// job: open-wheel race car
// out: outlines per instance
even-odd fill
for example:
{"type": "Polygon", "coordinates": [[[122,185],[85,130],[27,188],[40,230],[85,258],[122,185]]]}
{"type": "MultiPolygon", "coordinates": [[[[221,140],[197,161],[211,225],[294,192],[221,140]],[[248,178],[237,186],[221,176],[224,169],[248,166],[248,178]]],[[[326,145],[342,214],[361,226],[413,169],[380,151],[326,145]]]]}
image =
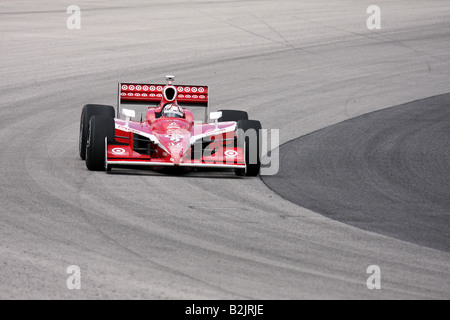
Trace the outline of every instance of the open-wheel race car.
{"type": "Polygon", "coordinates": [[[134,168],[142,166],[157,168],[167,167],[188,168],[211,168],[219,170],[233,169],[237,175],[248,176],[257,176],[260,171],[260,140],[261,122],[254,120],[249,120],[247,112],[235,110],[225,110],[209,113],[209,90],[207,86],[173,85],[174,76],[167,76],[165,85],[151,84],[119,83],[118,92],[118,103],[116,112],[113,106],[93,104],[85,105],[82,110],[80,123],[79,152],[81,158],[86,161],[87,168],[93,171],[110,170],[116,167],[125,167],[134,168]],[[187,108],[204,107],[204,120],[195,122],[192,111],[187,108]],[[145,111],[138,116],[134,108],[124,108],[125,105],[144,107],[145,111]]]}

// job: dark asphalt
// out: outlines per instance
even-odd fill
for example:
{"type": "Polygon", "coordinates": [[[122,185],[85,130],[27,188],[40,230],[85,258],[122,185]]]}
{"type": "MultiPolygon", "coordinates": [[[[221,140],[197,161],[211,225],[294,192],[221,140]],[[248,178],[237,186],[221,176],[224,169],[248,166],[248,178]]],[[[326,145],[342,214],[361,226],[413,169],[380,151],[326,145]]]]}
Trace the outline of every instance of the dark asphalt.
{"type": "Polygon", "coordinates": [[[270,188],[290,201],[336,220],[364,229],[413,243],[449,252],[450,244],[450,94],[421,100],[371,113],[334,125],[294,140],[283,145],[280,150],[281,160],[280,172],[275,176],[266,176],[262,179],[270,188]]]}

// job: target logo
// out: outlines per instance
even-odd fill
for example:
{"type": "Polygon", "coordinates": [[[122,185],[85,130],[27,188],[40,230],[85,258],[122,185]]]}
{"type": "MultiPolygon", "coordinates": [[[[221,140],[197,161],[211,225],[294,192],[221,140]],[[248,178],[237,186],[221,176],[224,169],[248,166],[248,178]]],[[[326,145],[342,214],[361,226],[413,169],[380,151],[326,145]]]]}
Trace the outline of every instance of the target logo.
{"type": "Polygon", "coordinates": [[[149,89],[149,88],[146,84],[143,88],[144,91],[148,91],[149,89]]]}
{"type": "Polygon", "coordinates": [[[155,91],[156,89],[156,87],[155,86],[151,86],[150,89],[150,91],[155,91]]]}
{"type": "Polygon", "coordinates": [[[234,150],[229,150],[224,153],[226,158],[236,158],[238,156],[238,152],[234,150]]]}
{"type": "Polygon", "coordinates": [[[188,93],[192,90],[188,87],[187,87],[183,90],[188,93]]]}
{"type": "Polygon", "coordinates": [[[157,91],[161,91],[164,89],[160,86],[158,86],[157,89],[157,91]]]}
{"type": "Polygon", "coordinates": [[[134,85],[130,85],[129,88],[129,90],[134,90],[135,88],[135,86],[134,85]]]}
{"type": "Polygon", "coordinates": [[[125,149],[121,148],[113,148],[112,151],[113,154],[116,155],[124,155],[126,153],[125,149]]]}
{"type": "Polygon", "coordinates": [[[142,88],[139,84],[137,87],[136,85],[136,90],[141,91],[142,89],[142,88]]]}
{"type": "Polygon", "coordinates": [[[179,92],[183,92],[183,87],[178,87],[177,90],[179,92]]]}
{"type": "Polygon", "coordinates": [[[199,90],[197,88],[193,87],[192,90],[193,93],[195,93],[199,90]]]}
{"type": "Polygon", "coordinates": [[[205,89],[203,88],[199,88],[199,90],[197,90],[201,93],[204,93],[205,91],[205,89]]]}

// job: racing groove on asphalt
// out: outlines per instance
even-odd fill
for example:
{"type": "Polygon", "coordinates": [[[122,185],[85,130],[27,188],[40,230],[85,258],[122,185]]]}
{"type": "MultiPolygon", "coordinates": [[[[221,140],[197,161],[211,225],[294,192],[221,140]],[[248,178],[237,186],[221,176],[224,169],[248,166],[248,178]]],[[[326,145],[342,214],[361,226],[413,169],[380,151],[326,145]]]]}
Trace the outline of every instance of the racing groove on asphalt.
{"type": "Polygon", "coordinates": [[[276,176],[263,176],[263,181],[273,190],[292,202],[339,221],[367,230],[448,252],[450,248],[450,93],[409,103],[364,115],[323,129],[284,144],[280,149],[281,158],[280,171],[276,176]]]}
{"type": "Polygon", "coordinates": [[[366,28],[366,11],[371,2],[316,0],[220,1],[156,0],[76,1],[82,11],[82,30],[67,30],[66,5],[58,1],[23,0],[2,2],[0,26],[2,32],[0,93],[0,299],[296,299],[385,299],[450,298],[450,253],[371,232],[334,220],[285,200],[270,190],[259,178],[243,179],[231,173],[199,173],[176,176],[144,171],[89,172],[77,154],[80,111],[85,103],[117,104],[117,81],[160,82],[168,72],[175,74],[177,83],[210,85],[211,90],[211,111],[222,109],[242,109],[261,122],[264,128],[280,129],[281,143],[352,118],[390,106],[450,92],[450,2],[446,0],[379,0],[383,9],[383,29],[377,32],[366,28]],[[382,290],[368,290],[366,269],[373,264],[380,266],[382,273],[382,290]],[[66,269],[72,265],[80,266],[82,274],[82,290],[68,290],[66,269]]]}

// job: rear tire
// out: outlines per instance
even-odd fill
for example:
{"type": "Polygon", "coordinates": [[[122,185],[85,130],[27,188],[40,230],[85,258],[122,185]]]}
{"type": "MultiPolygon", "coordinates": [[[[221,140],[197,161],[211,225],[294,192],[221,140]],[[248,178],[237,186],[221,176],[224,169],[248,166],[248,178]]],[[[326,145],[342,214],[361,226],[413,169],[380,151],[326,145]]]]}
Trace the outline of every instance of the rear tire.
{"type": "Polygon", "coordinates": [[[83,107],[81,115],[80,123],[79,146],[79,154],[81,159],[84,160],[86,159],[86,145],[88,137],[89,122],[92,116],[99,115],[107,116],[114,118],[115,114],[114,107],[108,105],[88,104],[83,107]]]}
{"type": "Polygon", "coordinates": [[[237,131],[237,144],[238,148],[244,148],[245,154],[246,169],[236,169],[235,171],[236,175],[241,176],[251,176],[255,177],[259,174],[261,165],[260,158],[261,142],[260,135],[260,131],[262,127],[260,122],[255,120],[241,120],[237,122],[238,133],[237,131]]]}
{"type": "Polygon", "coordinates": [[[236,110],[219,110],[219,112],[222,112],[222,117],[217,121],[221,122],[236,121],[236,122],[240,120],[248,120],[248,113],[244,111],[236,110]]]}
{"type": "Polygon", "coordinates": [[[108,167],[106,167],[106,160],[105,156],[106,152],[105,147],[105,139],[107,138],[109,143],[114,142],[115,130],[115,122],[113,117],[105,116],[94,116],[90,118],[88,133],[88,137],[86,145],[86,164],[87,168],[91,171],[97,171],[108,170],[108,167]]]}

